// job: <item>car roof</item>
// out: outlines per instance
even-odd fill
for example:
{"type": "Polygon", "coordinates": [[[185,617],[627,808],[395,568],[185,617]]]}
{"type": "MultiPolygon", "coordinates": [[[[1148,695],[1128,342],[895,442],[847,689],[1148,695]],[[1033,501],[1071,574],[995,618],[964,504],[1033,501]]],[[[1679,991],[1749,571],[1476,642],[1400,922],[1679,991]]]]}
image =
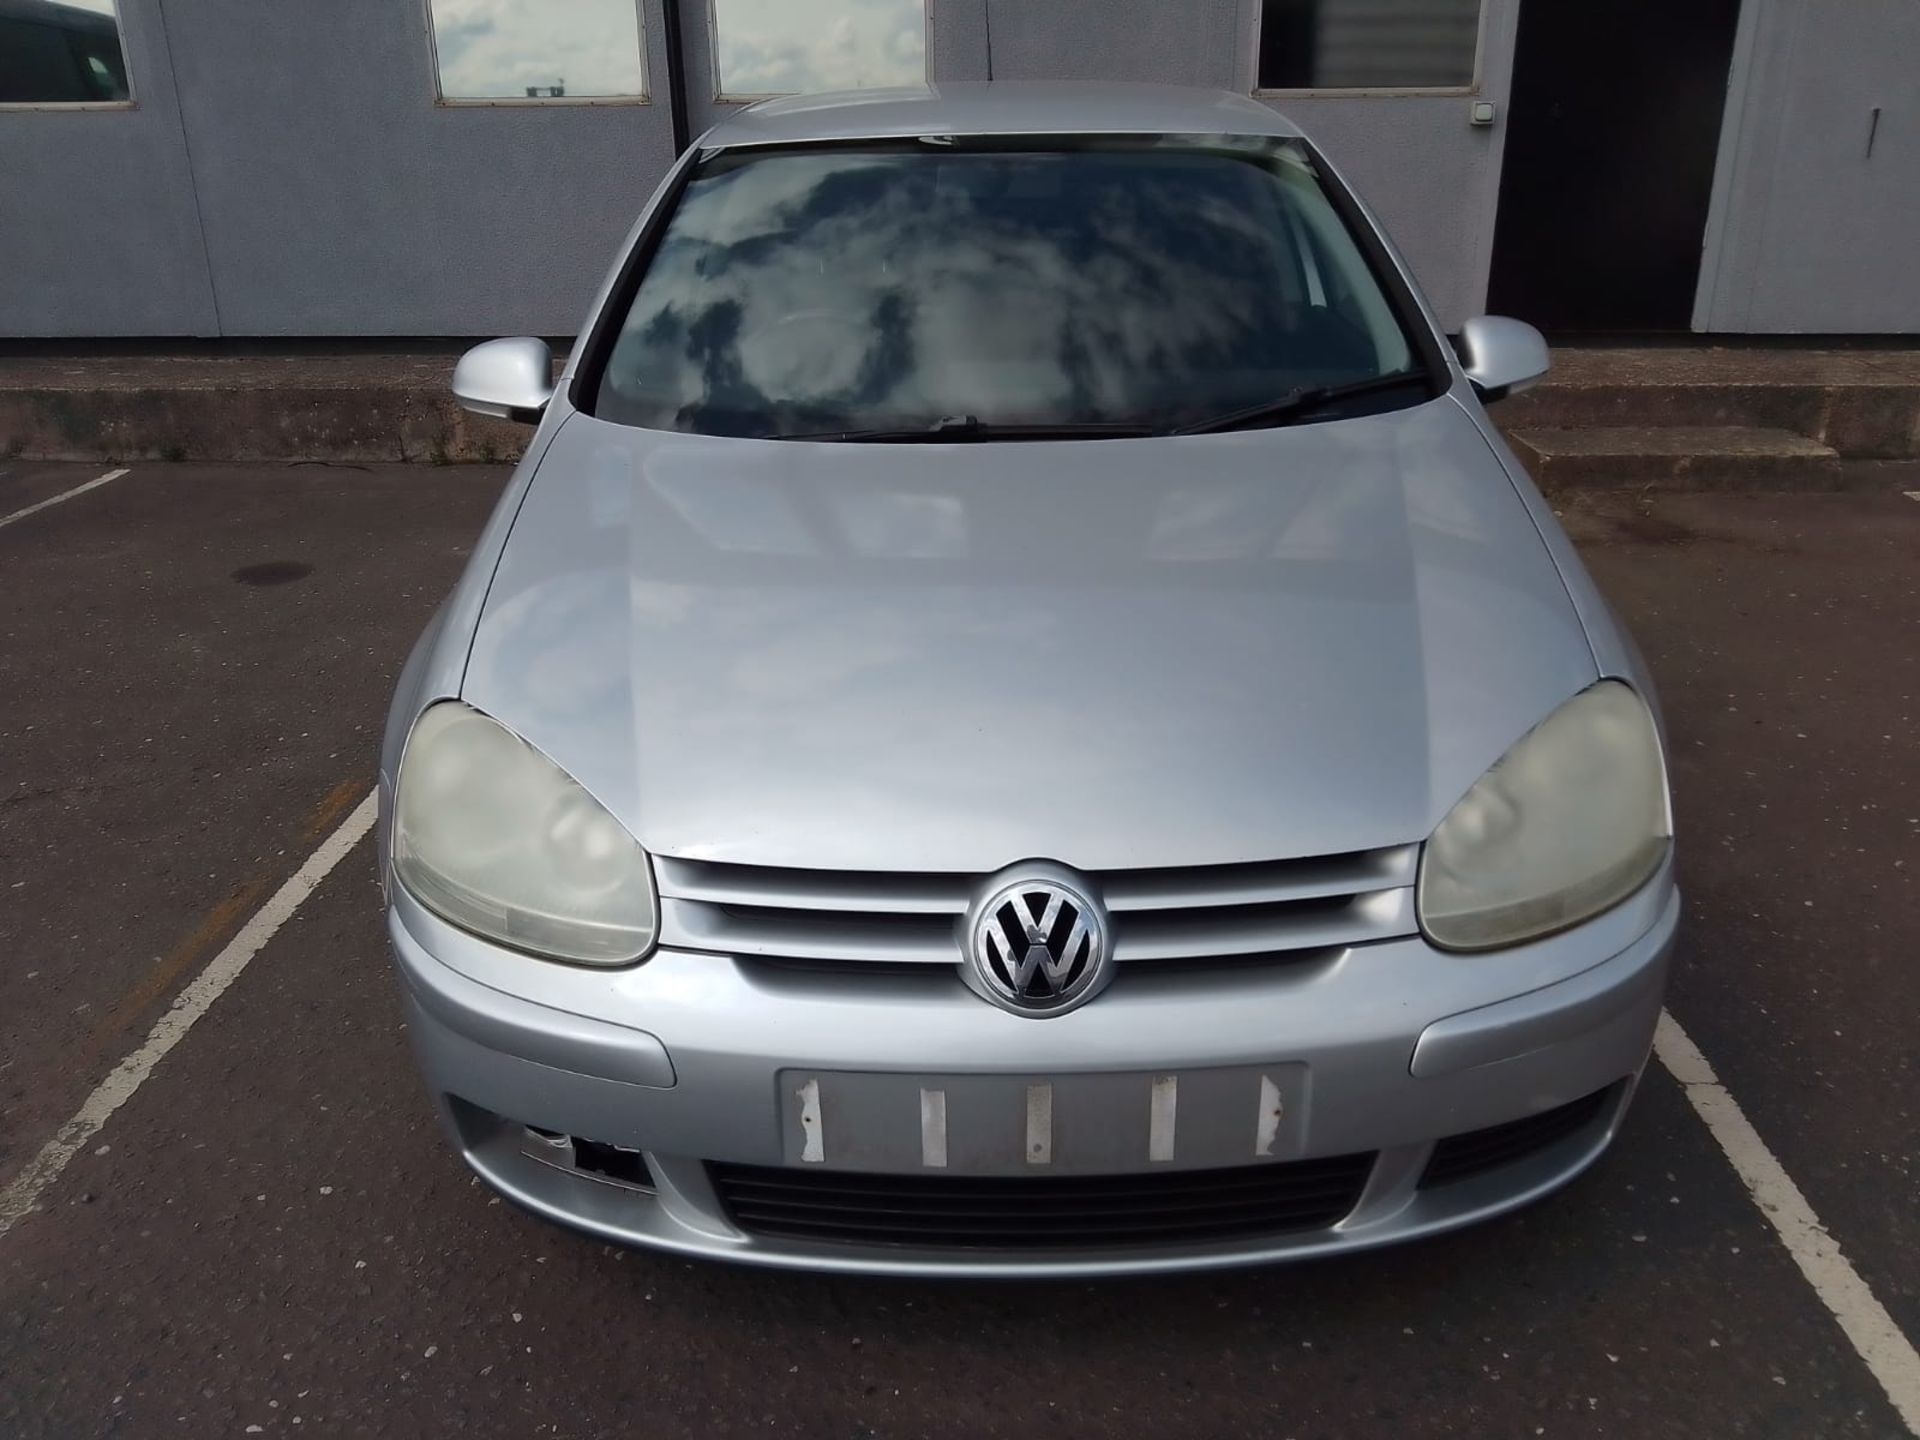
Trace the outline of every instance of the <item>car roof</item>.
{"type": "Polygon", "coordinates": [[[937,85],[792,96],[757,102],[715,125],[700,142],[705,148],[944,135],[975,136],[1039,134],[1183,134],[1299,137],[1300,131],[1282,115],[1247,96],[1221,90],[1145,84],[998,81],[992,82],[943,82],[937,85]]]}

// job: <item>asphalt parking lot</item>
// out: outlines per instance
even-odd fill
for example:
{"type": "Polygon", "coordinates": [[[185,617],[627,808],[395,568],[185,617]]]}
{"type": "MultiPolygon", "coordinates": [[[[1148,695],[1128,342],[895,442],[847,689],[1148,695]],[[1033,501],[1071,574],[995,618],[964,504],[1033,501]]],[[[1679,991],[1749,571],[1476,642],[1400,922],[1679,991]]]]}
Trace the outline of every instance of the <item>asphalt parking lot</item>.
{"type": "MultiPolygon", "coordinates": [[[[524,1216],[478,1187],[439,1140],[411,1068],[384,952],[370,840],[357,843],[11,1228],[0,1231],[0,1433],[8,1436],[297,1434],[976,1436],[1900,1436],[1910,1433],[1883,1386],[1920,1340],[1920,808],[1920,503],[1892,489],[1871,493],[1616,497],[1571,505],[1568,526],[1650,657],[1668,713],[1688,921],[1670,1008],[1896,1329],[1875,1368],[1790,1252],[1674,1075],[1654,1064],[1614,1151],[1574,1186],[1528,1212],[1455,1237],[1367,1257],[1188,1280],[1085,1285],[927,1284],[769,1274],[615,1251],[524,1216]]],[[[486,467],[145,465],[0,528],[0,1187],[16,1182],[242,925],[352,813],[369,788],[385,699],[410,642],[452,581],[505,475],[486,467]]],[[[103,472],[0,463],[0,516],[12,516],[103,472]]]]}

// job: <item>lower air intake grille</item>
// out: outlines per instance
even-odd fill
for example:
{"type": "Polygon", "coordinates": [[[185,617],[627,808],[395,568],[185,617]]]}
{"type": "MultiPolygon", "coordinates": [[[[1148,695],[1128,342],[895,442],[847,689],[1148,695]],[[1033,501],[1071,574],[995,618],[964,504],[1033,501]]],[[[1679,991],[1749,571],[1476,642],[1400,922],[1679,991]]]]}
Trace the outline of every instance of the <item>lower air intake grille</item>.
{"type": "Polygon", "coordinates": [[[709,1171],[730,1218],[747,1233],[810,1241],[945,1248],[1077,1248],[1189,1244],[1326,1228],[1351,1212],[1376,1158],[1369,1153],[1233,1169],[1085,1177],[983,1178],[873,1174],[712,1164],[709,1171]]]}
{"type": "Polygon", "coordinates": [[[1583,1098],[1523,1119],[1453,1136],[1438,1142],[1419,1183],[1421,1188],[1429,1188],[1478,1175],[1526,1157],[1586,1128],[1599,1116],[1619,1087],[1611,1086],[1583,1098]]]}

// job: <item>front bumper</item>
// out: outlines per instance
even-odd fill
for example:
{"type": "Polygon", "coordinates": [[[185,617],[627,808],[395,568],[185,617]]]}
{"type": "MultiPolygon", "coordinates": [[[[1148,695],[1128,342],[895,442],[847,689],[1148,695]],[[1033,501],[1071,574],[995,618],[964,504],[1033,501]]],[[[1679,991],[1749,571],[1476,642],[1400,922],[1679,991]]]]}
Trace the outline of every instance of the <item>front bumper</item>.
{"type": "MultiPolygon", "coordinates": [[[[698,953],[663,951],[635,969],[594,972],[525,959],[446,926],[394,886],[389,922],[418,1060],[451,1137],[473,1170],[524,1207],[609,1240],[771,1265],[865,1273],[1056,1276],[1142,1274],[1296,1258],[1386,1244],[1456,1228],[1526,1204],[1578,1175],[1610,1141],[1650,1049],[1680,909],[1669,870],[1625,903],[1577,930],[1494,955],[1447,955],[1414,938],[1361,947],[1306,964],[1124,978],[1091,1006],[1051,1020],[1026,1020],[984,1004],[953,977],[795,972],[698,953]],[[1056,1080],[1066,1089],[1172,1074],[1233,1075],[1291,1074],[1288,1121],[1260,1158],[1373,1157],[1345,1217],[1319,1228],[1201,1243],[996,1248],[808,1240],[753,1231],[734,1223],[714,1184],[713,1164],[811,1169],[790,1095],[797,1076],[873,1077],[908,1097],[931,1075],[984,1084],[1056,1080]],[[1421,1183],[1437,1141],[1551,1111],[1604,1090],[1608,1096],[1577,1129],[1510,1161],[1443,1185],[1421,1183]],[[614,1183],[543,1162],[526,1126],[643,1153],[648,1189],[614,1183]]],[[[1225,1115],[1190,1106],[1173,1159],[1153,1160],[1124,1127],[1059,1162],[1070,1172],[1137,1176],[1218,1165],[1239,1145],[1241,1166],[1256,1161],[1251,1108],[1225,1115]]],[[[904,1174],[914,1163],[899,1144],[829,1142],[824,1167],[904,1174]]]]}

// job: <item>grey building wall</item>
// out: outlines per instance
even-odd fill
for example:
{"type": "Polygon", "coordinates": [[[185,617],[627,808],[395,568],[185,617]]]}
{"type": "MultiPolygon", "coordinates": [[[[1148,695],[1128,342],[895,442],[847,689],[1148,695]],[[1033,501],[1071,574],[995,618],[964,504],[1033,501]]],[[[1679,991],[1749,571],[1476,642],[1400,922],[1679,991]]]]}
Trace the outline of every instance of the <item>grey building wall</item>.
{"type": "MultiPolygon", "coordinates": [[[[330,0],[325,4],[262,4],[257,0],[171,0],[167,14],[222,333],[240,335],[572,333],[617,244],[673,155],[665,102],[647,104],[447,105],[436,102],[424,7],[415,0],[330,0]]],[[[664,37],[657,8],[649,6],[647,41],[650,91],[662,97],[664,37]]]]}
{"type": "Polygon", "coordinates": [[[1253,84],[1240,34],[1243,16],[1236,0],[1069,0],[987,0],[984,8],[989,28],[994,79],[1155,81],[1246,90],[1253,84]]]}
{"type": "MultiPolygon", "coordinates": [[[[624,230],[671,157],[664,28],[658,0],[643,4],[652,104],[452,106],[436,103],[423,1],[119,0],[135,102],[129,109],[0,111],[0,336],[570,334],[624,230]]],[[[1920,6],[1913,0],[1746,0],[1694,323],[1715,331],[1920,331],[1920,293],[1909,270],[1920,241],[1920,6]],[[1866,153],[1869,114],[1882,110],[1872,155],[1866,153]]],[[[1519,0],[1485,0],[1477,89],[1470,93],[1317,93],[1265,97],[1305,127],[1380,213],[1449,327],[1480,309],[1485,293],[1519,0]],[[1493,101],[1501,120],[1485,129],[1468,123],[1474,99],[1493,101]]],[[[1099,77],[1254,88],[1259,0],[929,0],[930,72],[939,79],[1099,77]]],[[[702,0],[687,0],[687,66],[696,128],[716,118],[702,0]]]]}
{"type": "Polygon", "coordinates": [[[135,104],[126,108],[75,110],[0,110],[0,334],[17,336],[204,335],[216,333],[215,309],[173,79],[168,41],[156,0],[123,0],[123,39],[135,104]]]}
{"type": "Polygon", "coordinates": [[[1694,320],[1699,331],[1860,333],[1920,331],[1920,286],[1914,274],[1920,255],[1920,4],[1912,0],[1746,0],[1738,38],[1694,320]]]}
{"type": "Polygon", "coordinates": [[[325,3],[264,4],[257,0],[170,0],[163,12],[157,0],[120,0],[135,103],[133,109],[0,111],[0,333],[17,336],[571,334],[621,238],[673,155],[662,65],[666,41],[658,5],[645,7],[651,104],[455,105],[437,104],[424,7],[418,0],[329,0],[325,3]]]}
{"type": "MultiPolygon", "coordinates": [[[[422,0],[351,0],[273,5],[247,0],[119,0],[136,103],[130,110],[0,113],[0,155],[9,193],[0,224],[0,333],[17,336],[566,334],[575,329],[619,238],[671,158],[664,25],[657,2],[644,6],[651,104],[493,105],[437,104],[422,0]]],[[[929,0],[930,71],[937,79],[1066,78],[1138,79],[1253,89],[1257,0],[929,0]]],[[[1311,131],[1381,212],[1449,325],[1475,310],[1484,288],[1499,158],[1497,132],[1469,127],[1466,96],[1366,96],[1275,100],[1311,131]]],[[[685,0],[688,81],[696,129],[718,117],[701,0],[685,0]]],[[[1483,92],[1503,102],[1517,0],[1487,0],[1483,92]]]]}

